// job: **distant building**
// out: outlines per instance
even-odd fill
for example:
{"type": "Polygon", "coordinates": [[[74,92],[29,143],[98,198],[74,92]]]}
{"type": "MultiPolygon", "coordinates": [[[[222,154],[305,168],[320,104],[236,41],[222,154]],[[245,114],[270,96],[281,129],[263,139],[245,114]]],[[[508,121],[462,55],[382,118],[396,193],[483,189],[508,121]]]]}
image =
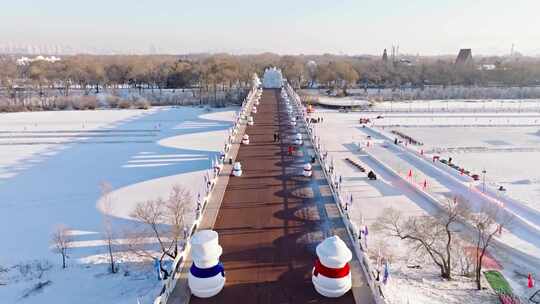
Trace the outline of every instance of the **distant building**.
{"type": "Polygon", "coordinates": [[[480,65],[478,69],[480,70],[489,71],[494,70],[498,67],[497,66],[496,64],[483,64],[481,65],[480,65]]]}
{"type": "Polygon", "coordinates": [[[466,65],[471,64],[473,63],[472,50],[470,49],[462,49],[460,50],[455,62],[456,65],[466,65]]]}
{"type": "Polygon", "coordinates": [[[387,62],[388,60],[387,50],[385,47],[382,58],[383,62],[387,62]]]}
{"type": "Polygon", "coordinates": [[[45,57],[40,55],[33,58],[23,57],[17,59],[17,65],[22,66],[27,65],[35,61],[44,61],[52,63],[54,63],[61,60],[60,58],[53,56],[49,57],[45,57]]]}

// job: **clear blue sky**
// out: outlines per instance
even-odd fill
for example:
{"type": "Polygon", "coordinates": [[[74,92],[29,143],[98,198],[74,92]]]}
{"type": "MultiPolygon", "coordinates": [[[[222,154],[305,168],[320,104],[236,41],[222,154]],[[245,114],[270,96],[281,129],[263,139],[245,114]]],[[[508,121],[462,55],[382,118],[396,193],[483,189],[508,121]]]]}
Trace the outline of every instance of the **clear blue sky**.
{"type": "Polygon", "coordinates": [[[151,45],[163,51],[178,53],[217,51],[248,53],[267,51],[285,54],[314,53],[378,54],[395,44],[400,44],[400,53],[419,54],[455,54],[460,47],[471,47],[474,53],[495,54],[509,53],[512,43],[516,44],[516,50],[529,55],[540,54],[540,0],[286,0],[261,1],[253,0],[190,0],[98,0],[88,1],[66,0],[0,0],[0,43],[35,44],[57,44],[105,49],[148,51],[151,45]]]}

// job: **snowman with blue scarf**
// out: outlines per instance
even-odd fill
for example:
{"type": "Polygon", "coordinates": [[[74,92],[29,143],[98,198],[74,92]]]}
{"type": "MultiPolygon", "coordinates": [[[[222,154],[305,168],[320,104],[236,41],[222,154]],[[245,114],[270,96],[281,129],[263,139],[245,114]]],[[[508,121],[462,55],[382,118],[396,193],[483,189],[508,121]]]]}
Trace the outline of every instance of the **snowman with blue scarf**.
{"type": "Polygon", "coordinates": [[[201,230],[194,234],[191,240],[191,253],[193,262],[188,275],[188,284],[193,295],[200,298],[207,298],[215,296],[223,289],[225,282],[225,277],[223,265],[219,260],[222,253],[222,248],[219,244],[218,239],[218,233],[212,230],[201,230]]]}

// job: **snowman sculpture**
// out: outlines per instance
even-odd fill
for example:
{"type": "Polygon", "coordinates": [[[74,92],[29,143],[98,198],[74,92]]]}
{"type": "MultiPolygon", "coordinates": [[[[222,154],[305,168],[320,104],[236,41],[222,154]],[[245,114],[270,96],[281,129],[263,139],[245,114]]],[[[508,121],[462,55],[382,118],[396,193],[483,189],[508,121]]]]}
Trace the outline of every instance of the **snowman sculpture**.
{"type": "Polygon", "coordinates": [[[252,113],[256,114],[257,112],[257,107],[255,106],[253,106],[252,111],[252,113]]]}
{"type": "Polygon", "coordinates": [[[193,262],[188,275],[188,284],[193,295],[200,298],[208,298],[217,295],[223,289],[225,282],[224,268],[219,259],[222,253],[222,248],[218,242],[218,233],[212,230],[202,230],[195,233],[191,240],[191,253],[193,262]]]}
{"type": "Polygon", "coordinates": [[[303,143],[303,141],[301,133],[297,133],[294,138],[294,144],[297,145],[302,145],[303,143]]]}
{"type": "Polygon", "coordinates": [[[290,120],[290,124],[293,126],[296,126],[296,118],[293,116],[291,116],[290,120]]]}
{"type": "Polygon", "coordinates": [[[254,121],[253,116],[249,116],[247,119],[247,123],[249,126],[253,126],[254,125],[254,121]]]}
{"type": "Polygon", "coordinates": [[[235,162],[233,166],[233,169],[232,174],[237,177],[243,176],[242,175],[242,167],[240,162],[235,162]]]}
{"type": "Polygon", "coordinates": [[[246,135],[243,135],[242,140],[242,144],[247,145],[249,145],[250,141],[249,139],[249,135],[248,134],[244,134],[246,135]]]}
{"type": "Polygon", "coordinates": [[[351,289],[352,283],[349,262],[352,258],[352,253],[343,241],[337,236],[333,236],[326,239],[316,247],[317,258],[312,273],[312,281],[317,292],[326,297],[336,298],[342,296],[351,289]]]}
{"type": "Polygon", "coordinates": [[[303,167],[303,176],[307,177],[311,177],[312,175],[312,165],[310,163],[306,163],[303,167]]]}

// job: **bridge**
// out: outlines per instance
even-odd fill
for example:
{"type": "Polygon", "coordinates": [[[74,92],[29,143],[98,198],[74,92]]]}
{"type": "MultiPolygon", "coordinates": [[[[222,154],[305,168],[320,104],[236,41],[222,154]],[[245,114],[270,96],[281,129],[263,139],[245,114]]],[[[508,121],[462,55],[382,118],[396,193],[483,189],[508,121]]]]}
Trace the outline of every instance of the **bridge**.
{"type": "MultiPolygon", "coordinates": [[[[215,186],[222,189],[222,195],[217,195],[210,201],[199,229],[213,229],[218,232],[223,252],[221,259],[225,268],[227,281],[223,290],[214,298],[202,299],[190,295],[186,277],[190,262],[189,257],[185,262],[179,279],[167,302],[172,304],[185,303],[357,303],[368,304],[376,302],[358,258],[350,262],[354,288],[342,297],[336,299],[326,298],[316,292],[311,281],[311,271],[316,258],[315,247],[328,236],[339,235],[352,250],[353,245],[319,162],[314,163],[312,179],[301,176],[303,166],[315,152],[309,140],[291,155],[288,150],[293,134],[279,89],[264,89],[257,114],[253,114],[255,122],[254,126],[242,126],[250,137],[250,145],[234,144],[232,150],[237,149],[236,161],[241,161],[244,173],[241,177],[228,177],[231,168],[222,171],[227,177],[215,186]],[[280,142],[274,141],[274,133],[280,133],[280,142]]],[[[301,121],[296,129],[309,139],[305,125],[301,121]]]]}

